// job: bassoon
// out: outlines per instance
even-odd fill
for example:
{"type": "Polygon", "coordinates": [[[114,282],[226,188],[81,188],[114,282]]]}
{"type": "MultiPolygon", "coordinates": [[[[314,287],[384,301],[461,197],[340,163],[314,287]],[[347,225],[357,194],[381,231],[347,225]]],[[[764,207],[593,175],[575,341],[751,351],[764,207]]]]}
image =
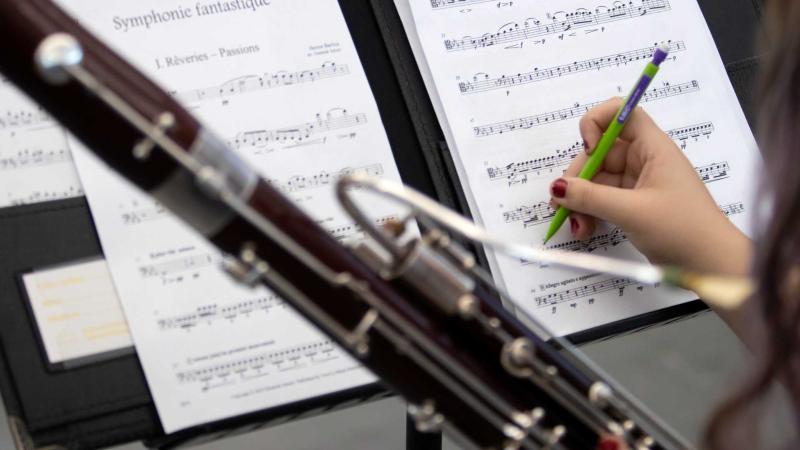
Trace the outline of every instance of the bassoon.
{"type": "MultiPolygon", "coordinates": [[[[444,431],[466,447],[484,449],[593,449],[600,439],[612,435],[634,449],[677,449],[689,446],[560,340],[547,340],[546,332],[531,319],[526,320],[504,308],[488,276],[477,267],[474,258],[446,232],[453,229],[465,237],[496,245],[471,224],[410,189],[357,175],[343,179],[336,190],[345,208],[368,231],[369,239],[357,246],[343,246],[251,168],[167,92],[145,76],[49,0],[0,0],[0,71],[101,158],[110,167],[158,200],[227,255],[224,269],[244,285],[265,284],[408,401],[416,427],[422,431],[444,431]],[[377,192],[407,204],[417,213],[380,229],[367,219],[349,194],[353,186],[377,192]],[[413,222],[424,226],[422,235],[403,233],[413,222]]],[[[598,257],[550,254],[530,249],[516,253],[590,270],[598,257]]],[[[666,274],[657,269],[630,265],[616,271],[651,281],[666,274]]]]}

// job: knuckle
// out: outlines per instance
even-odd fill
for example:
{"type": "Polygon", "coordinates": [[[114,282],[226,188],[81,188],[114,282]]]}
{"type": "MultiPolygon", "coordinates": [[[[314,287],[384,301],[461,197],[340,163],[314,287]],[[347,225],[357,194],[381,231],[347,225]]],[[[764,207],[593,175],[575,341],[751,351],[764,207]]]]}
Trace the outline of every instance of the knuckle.
{"type": "Polygon", "coordinates": [[[649,121],[649,115],[643,107],[639,105],[634,110],[632,114],[633,114],[637,116],[641,119],[648,119],[649,121]]]}
{"type": "Polygon", "coordinates": [[[591,183],[584,183],[578,190],[575,200],[577,208],[584,209],[589,204],[594,192],[595,186],[591,183]]]}

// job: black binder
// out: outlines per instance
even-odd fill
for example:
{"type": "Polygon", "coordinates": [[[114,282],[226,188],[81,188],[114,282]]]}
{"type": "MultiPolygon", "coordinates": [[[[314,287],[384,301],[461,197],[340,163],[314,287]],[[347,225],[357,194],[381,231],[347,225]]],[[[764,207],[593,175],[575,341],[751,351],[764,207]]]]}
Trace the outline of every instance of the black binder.
{"type": "MultiPolygon", "coordinates": [[[[0,209],[0,389],[16,444],[25,450],[43,448],[77,450],[101,448],[143,439],[152,448],[166,449],[211,440],[391,395],[380,383],[343,391],[196,427],[170,435],[164,435],[136,355],[130,355],[65,371],[51,371],[47,367],[19,280],[19,275],[33,269],[101,256],[101,250],[85,199],[79,198],[34,205],[0,209]]],[[[437,120],[392,0],[339,0],[373,90],[403,181],[465,214],[469,214],[446,141],[437,120]]],[[[751,124],[753,117],[751,94],[758,60],[754,44],[761,12],[761,0],[699,0],[739,99],[751,124]]],[[[570,336],[577,343],[607,338],[691,316],[707,309],[699,300],[625,320],[570,336]]]]}

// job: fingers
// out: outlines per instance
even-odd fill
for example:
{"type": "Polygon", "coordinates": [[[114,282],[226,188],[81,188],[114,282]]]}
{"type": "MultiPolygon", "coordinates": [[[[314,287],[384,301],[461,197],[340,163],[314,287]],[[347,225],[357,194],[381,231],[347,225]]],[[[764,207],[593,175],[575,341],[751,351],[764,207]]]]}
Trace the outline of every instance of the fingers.
{"type": "Polygon", "coordinates": [[[588,156],[585,152],[580,152],[572,161],[564,173],[565,176],[572,177],[577,176],[586,163],[588,156]]]}
{"type": "MultiPolygon", "coordinates": [[[[603,103],[589,110],[582,118],[579,125],[581,134],[588,147],[587,153],[591,153],[599,141],[602,135],[616,115],[619,110],[624,103],[624,99],[617,97],[603,103]]],[[[654,130],[658,130],[657,126],[646,112],[640,108],[636,108],[631,114],[620,136],[621,139],[630,142],[641,136],[654,130]]]]}
{"type": "MultiPolygon", "coordinates": [[[[630,144],[628,142],[618,139],[614,146],[606,157],[601,167],[601,171],[605,171],[613,173],[621,173],[625,171],[627,164],[628,152],[630,144]]],[[[574,158],[564,173],[567,176],[577,176],[580,171],[584,167],[589,156],[586,152],[581,152],[574,158]]]]}
{"type": "Polygon", "coordinates": [[[573,177],[565,177],[555,181],[551,187],[551,193],[556,204],[567,208],[575,212],[593,216],[625,227],[635,215],[639,198],[635,193],[637,191],[597,183],[573,177]]]}
{"type": "MultiPolygon", "coordinates": [[[[573,237],[578,240],[587,240],[594,234],[597,224],[597,220],[593,217],[589,215],[577,212],[573,212],[570,216],[570,230],[573,237]]],[[[605,172],[601,172],[594,178],[593,182],[614,187],[620,187],[623,181],[623,176],[619,174],[613,174],[605,172]]],[[[549,205],[555,209],[560,205],[552,198],[549,205]]],[[[551,186],[551,194],[553,189],[551,186]]]]}
{"type": "Polygon", "coordinates": [[[597,222],[595,218],[591,216],[577,212],[573,212],[570,216],[570,231],[575,240],[585,241],[592,237],[596,229],[597,222]]]}
{"type": "Polygon", "coordinates": [[[628,448],[623,439],[619,437],[613,436],[607,435],[609,436],[602,436],[598,442],[597,450],[627,450],[628,448]]]}

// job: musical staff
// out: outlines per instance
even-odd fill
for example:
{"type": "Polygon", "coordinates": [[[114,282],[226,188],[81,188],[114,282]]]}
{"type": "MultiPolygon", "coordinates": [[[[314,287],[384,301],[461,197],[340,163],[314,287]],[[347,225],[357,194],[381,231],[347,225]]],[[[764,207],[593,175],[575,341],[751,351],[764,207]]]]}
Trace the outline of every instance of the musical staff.
{"type": "Polygon", "coordinates": [[[351,69],[346,65],[338,65],[334,62],[329,61],[316,68],[291,72],[287,71],[281,71],[273,73],[268,72],[261,75],[249,75],[235,78],[219,85],[198,89],[171,93],[181,102],[190,104],[215,99],[225,99],[232,96],[252,92],[308,83],[331,78],[349,75],[351,69]]]}
{"type": "Polygon", "coordinates": [[[728,217],[740,214],[744,212],[745,208],[742,202],[737,202],[731,204],[725,205],[721,207],[721,211],[728,217]]]}
{"type": "Polygon", "coordinates": [[[547,13],[547,19],[528,18],[521,24],[513,22],[503,25],[496,32],[486,33],[479,37],[466,36],[460,39],[445,39],[444,46],[448,52],[453,52],[479,49],[509,43],[520,43],[527,40],[537,39],[578,29],[597,27],[607,23],[630,19],[635,19],[646,15],[669,11],[671,7],[668,0],[640,0],[636,2],[631,1],[627,3],[615,2],[610,6],[602,5],[595,7],[594,11],[585,8],[581,8],[571,12],[560,11],[553,13],[547,13]]]}
{"type": "Polygon", "coordinates": [[[708,140],[715,130],[714,126],[712,122],[705,122],[703,123],[666,131],[670,138],[677,141],[682,149],[686,149],[690,139],[692,139],[696,142],[700,140],[701,137],[706,137],[708,140]]]}
{"type": "Polygon", "coordinates": [[[508,182],[509,187],[515,185],[527,183],[529,174],[539,174],[543,171],[550,173],[553,168],[565,166],[569,165],[574,158],[583,150],[583,144],[579,141],[568,147],[555,150],[552,155],[525,161],[509,163],[501,166],[488,167],[487,172],[488,176],[491,181],[496,181],[503,180],[508,182]]]}
{"type": "Polygon", "coordinates": [[[708,184],[709,183],[729,178],[730,174],[730,168],[728,162],[722,162],[718,163],[713,163],[709,165],[695,168],[702,181],[708,184]]]}
{"type": "Polygon", "coordinates": [[[495,2],[499,0],[430,0],[432,9],[442,9],[455,7],[459,7],[467,5],[477,4],[491,2],[495,2]]]}
{"type": "MultiPolygon", "coordinates": [[[[524,228],[528,228],[543,223],[548,222],[555,214],[555,210],[546,202],[540,202],[533,205],[522,206],[515,209],[503,212],[504,221],[507,223],[522,222],[524,228]]],[[[700,167],[695,168],[699,177],[706,184],[729,178],[730,174],[730,168],[728,162],[719,162],[700,167]]]]}
{"type": "Polygon", "coordinates": [[[528,228],[542,223],[546,223],[555,216],[555,210],[546,202],[540,202],[534,205],[522,206],[517,208],[503,213],[503,216],[506,223],[522,222],[524,228],[528,228]]]}
{"type": "Polygon", "coordinates": [[[629,279],[621,278],[613,278],[589,284],[574,288],[534,297],[533,301],[537,308],[544,308],[575,300],[577,300],[607,292],[619,291],[619,297],[623,296],[625,289],[635,285],[640,292],[645,288],[642,285],[629,279]]]}
{"type": "MultiPolygon", "coordinates": [[[[579,73],[626,65],[634,61],[647,60],[652,58],[659,44],[654,44],[653,46],[616,54],[599,57],[541,69],[535,67],[532,71],[510,75],[505,74],[498,77],[492,77],[488,74],[484,73],[477,74],[472,77],[472,81],[462,81],[458,84],[460,93],[467,95],[499,89],[508,89],[514,87],[579,73]]],[[[674,42],[669,41],[670,49],[670,58],[675,59],[675,53],[685,50],[685,45],[682,41],[674,42]]]]}
{"type": "Polygon", "coordinates": [[[146,207],[138,208],[136,204],[133,211],[126,211],[121,214],[122,223],[125,225],[135,225],[152,221],[163,218],[167,215],[167,211],[161,204],[154,204],[156,205],[146,207]]]}
{"type": "MultiPolygon", "coordinates": [[[[576,156],[583,150],[582,142],[576,142],[570,146],[555,150],[551,155],[526,161],[514,162],[497,166],[486,167],[489,181],[506,181],[509,187],[519,185],[526,184],[530,175],[548,175],[552,173],[554,168],[568,166],[576,156]]],[[[696,140],[701,136],[710,137],[714,130],[712,122],[702,123],[665,131],[669,136],[680,144],[682,148],[686,148],[688,140],[692,138],[696,140]]]]}
{"type": "Polygon", "coordinates": [[[263,312],[268,314],[271,310],[277,307],[281,307],[285,304],[281,299],[271,294],[264,297],[260,297],[243,301],[227,306],[220,307],[216,304],[200,306],[194,312],[161,319],[158,320],[158,325],[161,330],[171,330],[175,329],[188,330],[192,329],[204,324],[208,325],[221,320],[233,321],[238,318],[243,317],[248,317],[257,312],[263,312]]]}
{"type": "Polygon", "coordinates": [[[30,168],[62,163],[71,162],[72,158],[70,153],[67,149],[49,150],[51,151],[41,150],[26,150],[17,151],[16,156],[4,157],[0,157],[0,171],[30,168]]]}
{"type": "Polygon", "coordinates": [[[384,175],[383,166],[379,164],[375,164],[366,166],[353,168],[345,168],[336,172],[322,172],[309,176],[292,176],[286,181],[282,181],[274,179],[268,180],[271,184],[286,193],[294,193],[300,191],[331,185],[343,177],[351,174],[362,173],[366,175],[378,177],[384,175]]]}
{"type": "Polygon", "coordinates": [[[228,143],[233,147],[239,149],[264,147],[271,144],[290,145],[297,145],[311,140],[322,133],[359,126],[367,123],[367,115],[362,113],[351,114],[344,108],[335,108],[324,114],[318,113],[313,121],[291,126],[276,129],[247,131],[237,135],[228,143]]]}
{"type": "MultiPolygon", "coordinates": [[[[363,229],[360,225],[353,223],[349,223],[351,224],[334,227],[327,227],[326,230],[336,239],[341,242],[356,239],[363,237],[365,233],[363,229]]],[[[397,215],[389,215],[375,220],[376,226],[381,226],[389,222],[397,219],[397,215]]]]}
{"type": "Polygon", "coordinates": [[[214,265],[219,260],[211,254],[201,254],[180,257],[157,263],[145,265],[138,268],[143,279],[152,278],[159,278],[164,284],[173,283],[179,283],[188,279],[200,277],[197,270],[214,265]],[[191,274],[185,273],[195,271],[191,274]]]}
{"type": "MultiPolygon", "coordinates": [[[[579,251],[591,253],[599,249],[607,250],[628,241],[628,239],[621,229],[616,228],[610,232],[597,235],[592,237],[587,241],[577,240],[573,240],[562,243],[556,244],[546,247],[548,250],[579,251]]],[[[527,265],[529,262],[525,262],[527,265]]]]}
{"type": "MultiPolygon", "coordinates": [[[[615,227],[612,231],[591,237],[588,241],[580,240],[572,240],[561,243],[551,245],[546,247],[547,250],[580,251],[590,253],[599,250],[608,250],[629,241],[627,237],[622,230],[615,227]]],[[[740,202],[719,207],[726,216],[730,217],[744,212],[744,208],[743,203],[740,202]]],[[[545,268],[545,266],[537,262],[521,260],[521,265],[538,265],[545,268]]]]}
{"type": "MultiPolygon", "coordinates": [[[[523,130],[571,119],[579,118],[590,109],[604,102],[604,100],[581,104],[577,102],[574,106],[550,112],[474,127],[474,136],[483,137],[523,130]]],[[[675,96],[687,94],[699,91],[700,87],[697,81],[692,81],[675,85],[668,84],[648,90],[642,98],[640,103],[645,103],[675,96]]]]}
{"type": "Polygon", "coordinates": [[[41,190],[22,195],[18,195],[10,194],[6,203],[11,206],[18,206],[67,199],[85,195],[81,186],[70,186],[60,190],[41,190]]]}
{"type": "Polygon", "coordinates": [[[230,359],[223,363],[207,366],[203,368],[178,372],[176,375],[180,383],[202,383],[204,391],[238,381],[260,377],[276,372],[282,372],[312,365],[317,365],[340,358],[340,352],[329,339],[318,341],[236,359],[230,359]]]}
{"type": "Polygon", "coordinates": [[[3,115],[0,115],[0,130],[11,130],[29,127],[44,126],[51,126],[55,124],[50,117],[45,113],[43,109],[39,107],[33,111],[27,110],[6,111],[3,115]]]}

